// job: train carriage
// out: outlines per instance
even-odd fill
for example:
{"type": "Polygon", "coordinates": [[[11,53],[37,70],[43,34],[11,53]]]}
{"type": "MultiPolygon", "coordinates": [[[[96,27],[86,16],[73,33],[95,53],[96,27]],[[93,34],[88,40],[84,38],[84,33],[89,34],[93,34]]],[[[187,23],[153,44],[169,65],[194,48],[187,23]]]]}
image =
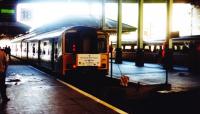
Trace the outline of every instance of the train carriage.
{"type": "Polygon", "coordinates": [[[63,28],[34,35],[34,36],[22,38],[17,38],[21,40],[13,41],[12,51],[16,51],[17,46],[17,53],[11,52],[15,55],[23,59],[28,59],[28,61],[32,61],[33,63],[46,68],[63,76],[73,73],[82,72],[97,72],[105,75],[108,74],[109,64],[108,44],[109,36],[107,32],[100,31],[92,27],[79,26],[73,27],[63,28]]]}
{"type": "Polygon", "coordinates": [[[108,50],[108,34],[98,31],[94,30],[96,29],[86,28],[82,28],[84,29],[75,29],[67,31],[64,36],[63,43],[63,74],[73,69],[76,69],[81,72],[81,71],[85,72],[85,70],[89,71],[90,72],[96,70],[96,71],[100,71],[99,73],[107,74],[108,72],[109,65],[108,63],[109,59],[108,50]]]}
{"type": "Polygon", "coordinates": [[[173,38],[173,43],[175,47],[174,48],[174,54],[173,59],[174,57],[174,63],[175,61],[177,65],[178,64],[186,66],[190,69],[189,70],[195,73],[200,73],[200,35],[195,35],[191,36],[184,36],[177,38],[173,38]]]}

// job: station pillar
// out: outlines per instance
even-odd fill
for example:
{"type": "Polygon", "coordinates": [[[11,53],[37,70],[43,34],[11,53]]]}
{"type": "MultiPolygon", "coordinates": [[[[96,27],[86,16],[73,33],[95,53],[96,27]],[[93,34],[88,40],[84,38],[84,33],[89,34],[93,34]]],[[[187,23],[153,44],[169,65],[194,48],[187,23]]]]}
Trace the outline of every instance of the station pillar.
{"type": "Polygon", "coordinates": [[[143,67],[144,65],[144,50],[142,49],[137,49],[136,54],[136,60],[135,65],[139,67],[143,67]]]}
{"type": "Polygon", "coordinates": [[[173,4],[173,0],[167,0],[167,24],[166,28],[167,26],[166,31],[166,40],[164,46],[165,55],[164,58],[164,68],[169,69],[173,69],[173,61],[172,63],[173,59],[173,51],[172,40],[171,36],[172,38],[171,32],[172,34],[172,16],[173,4]]]}
{"type": "Polygon", "coordinates": [[[136,58],[135,65],[139,67],[143,67],[144,65],[144,57],[143,42],[143,6],[144,0],[139,0],[138,3],[138,34],[137,47],[136,58]]]}
{"type": "Polygon", "coordinates": [[[122,64],[122,49],[120,48],[116,48],[115,52],[116,51],[115,59],[115,63],[118,64],[122,64]]]}
{"type": "Polygon", "coordinates": [[[169,70],[173,69],[173,60],[172,62],[173,58],[173,50],[166,46],[170,45],[166,43],[165,42],[164,46],[163,52],[164,51],[163,57],[164,55],[163,60],[163,68],[167,70],[169,70]]]}
{"type": "Polygon", "coordinates": [[[102,0],[102,18],[101,21],[102,19],[101,23],[102,29],[103,31],[106,27],[105,20],[105,0],[102,0]]]}
{"type": "Polygon", "coordinates": [[[122,63],[122,53],[121,44],[122,30],[122,0],[118,0],[118,25],[117,29],[118,27],[117,32],[117,46],[115,52],[116,50],[115,63],[120,64],[122,63]]]}

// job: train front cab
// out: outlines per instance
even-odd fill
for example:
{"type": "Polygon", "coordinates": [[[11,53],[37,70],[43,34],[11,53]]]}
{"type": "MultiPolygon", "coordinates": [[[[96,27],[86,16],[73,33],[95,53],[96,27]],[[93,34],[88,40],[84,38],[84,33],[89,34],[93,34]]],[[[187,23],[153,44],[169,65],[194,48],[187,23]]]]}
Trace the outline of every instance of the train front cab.
{"type": "Polygon", "coordinates": [[[78,74],[87,73],[93,73],[105,75],[108,74],[109,68],[109,63],[108,44],[109,36],[107,33],[98,31],[96,29],[92,28],[76,28],[78,29],[74,29],[66,31],[62,36],[62,62],[63,60],[62,72],[63,76],[67,76],[73,73],[80,73],[78,74]]]}

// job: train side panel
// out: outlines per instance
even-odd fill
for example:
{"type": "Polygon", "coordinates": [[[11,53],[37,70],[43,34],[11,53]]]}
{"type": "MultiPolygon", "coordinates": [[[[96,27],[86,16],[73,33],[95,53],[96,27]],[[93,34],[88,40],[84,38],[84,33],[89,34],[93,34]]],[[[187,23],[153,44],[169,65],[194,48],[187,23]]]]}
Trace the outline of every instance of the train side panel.
{"type": "Polygon", "coordinates": [[[108,43],[109,41],[109,36],[106,32],[99,31],[95,28],[87,27],[72,27],[72,28],[60,31],[58,30],[37,35],[29,37],[18,42],[13,43],[12,48],[12,55],[16,56],[28,61],[33,64],[43,67],[63,76],[67,76],[68,74],[73,73],[88,72],[86,73],[94,72],[98,74],[104,74],[104,75],[108,74],[109,68],[109,53],[108,55],[109,47],[108,43]]]}

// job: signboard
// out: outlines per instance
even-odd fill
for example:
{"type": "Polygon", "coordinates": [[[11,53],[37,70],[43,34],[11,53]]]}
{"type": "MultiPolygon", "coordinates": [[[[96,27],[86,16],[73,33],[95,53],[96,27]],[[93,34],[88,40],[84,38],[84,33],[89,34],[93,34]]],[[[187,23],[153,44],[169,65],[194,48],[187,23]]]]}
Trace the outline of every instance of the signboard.
{"type": "Polygon", "coordinates": [[[15,14],[15,10],[13,9],[7,9],[1,8],[3,9],[0,9],[1,14],[15,14]]]}
{"type": "Polygon", "coordinates": [[[78,54],[77,58],[78,60],[78,61],[77,65],[80,66],[100,66],[100,55],[98,54],[78,54]]]}

